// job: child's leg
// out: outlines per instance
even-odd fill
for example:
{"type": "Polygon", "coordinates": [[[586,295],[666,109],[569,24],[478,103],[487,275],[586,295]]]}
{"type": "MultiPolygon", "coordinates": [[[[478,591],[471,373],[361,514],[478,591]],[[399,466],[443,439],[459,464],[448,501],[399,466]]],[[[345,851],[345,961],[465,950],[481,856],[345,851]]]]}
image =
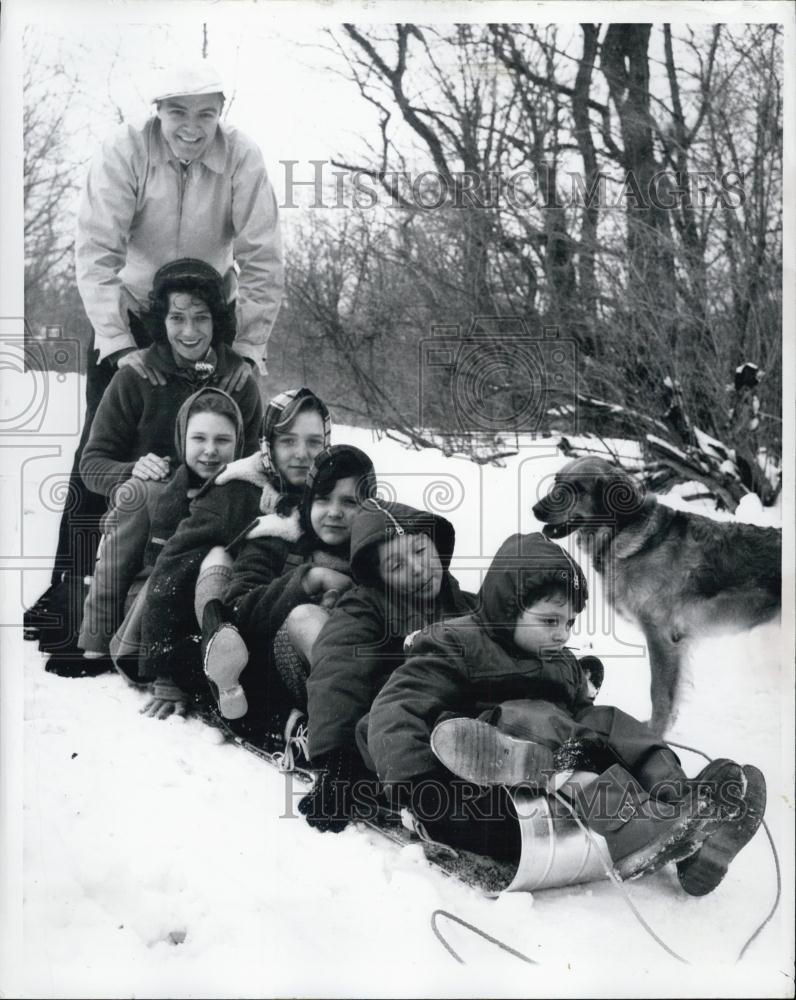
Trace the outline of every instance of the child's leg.
{"type": "Polygon", "coordinates": [[[292,699],[294,705],[306,711],[307,702],[306,684],[309,673],[310,651],[328,616],[328,612],[316,605],[302,604],[292,610],[274,637],[272,648],[274,665],[292,699]]]}
{"type": "Polygon", "coordinates": [[[232,576],[233,559],[223,546],[215,546],[208,553],[202,562],[195,589],[195,610],[197,621],[201,626],[205,605],[212,599],[222,600],[232,576]]]}
{"type": "Polygon", "coordinates": [[[658,797],[673,800],[682,796],[687,789],[687,779],[676,754],[642,722],[613,706],[592,706],[577,714],[577,722],[592,731],[613,749],[645,790],[651,791],[658,797]]]}
{"type": "Polygon", "coordinates": [[[328,612],[319,606],[312,604],[302,604],[292,609],[286,619],[287,633],[292,645],[309,663],[312,647],[329,616],[328,612]]]}

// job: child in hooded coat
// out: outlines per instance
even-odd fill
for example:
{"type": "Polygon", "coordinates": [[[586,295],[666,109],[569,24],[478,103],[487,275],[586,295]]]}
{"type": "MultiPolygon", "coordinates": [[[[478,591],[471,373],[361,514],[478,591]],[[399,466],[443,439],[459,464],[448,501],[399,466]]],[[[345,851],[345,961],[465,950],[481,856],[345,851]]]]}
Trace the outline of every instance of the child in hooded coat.
{"type": "MultiPolygon", "coordinates": [[[[227,611],[216,609],[217,630],[207,638],[203,669],[214,687],[221,714],[229,720],[246,719],[241,725],[248,734],[265,723],[272,727],[281,725],[292,708],[306,709],[306,678],[309,668],[299,650],[308,651],[337,595],[352,585],[349,560],[351,519],[361,503],[375,491],[375,476],[371,459],[356,446],[333,445],[314,457],[298,508],[288,519],[274,514],[261,517],[247,535],[231,568],[232,578],[223,598],[227,611]],[[328,517],[327,506],[339,483],[347,488],[335,501],[331,532],[322,519],[328,517]],[[321,531],[333,536],[325,541],[314,529],[314,514],[321,519],[321,531]]],[[[212,607],[211,602],[203,610],[206,623],[212,607]]]]}
{"type": "Polygon", "coordinates": [[[167,481],[148,481],[133,477],[116,490],[114,507],[103,520],[103,539],[85,607],[78,645],[94,662],[86,665],[93,673],[106,668],[110,641],[121,624],[126,599],[130,591],[140,592],[163,546],[189,512],[190,503],[205,482],[222,466],[241,455],[244,441],[244,424],[240,409],[231,396],[219,389],[206,387],[189,396],[178,410],[174,432],[174,452],[180,463],[167,481]],[[215,427],[202,428],[196,420],[188,454],[186,448],[192,418],[206,412],[219,419],[215,427]]]}
{"type": "Polygon", "coordinates": [[[356,586],[342,594],[312,648],[308,693],[309,753],[313,766],[322,770],[314,790],[298,806],[312,826],[337,832],[346,826],[354,804],[345,791],[358,778],[373,771],[369,758],[363,761],[359,747],[364,748],[362,735],[357,736],[377,694],[403,660],[405,638],[426,625],[468,612],[475,604],[474,596],[462,591],[449,569],[455,542],[454,528],[446,518],[399,503],[370,499],[354,517],[351,536],[351,567],[356,586]]]}
{"type": "MultiPolygon", "coordinates": [[[[325,404],[307,387],[283,392],[267,405],[261,430],[260,451],[234,463],[203,487],[192,503],[189,516],[183,520],[157,559],[148,583],[148,595],[142,619],[142,640],[146,653],[142,665],[143,677],[154,682],[155,694],[162,693],[164,713],[185,706],[178,678],[196,677],[199,658],[199,627],[193,604],[203,563],[213,549],[240,541],[261,512],[273,512],[281,496],[299,498],[311,459],[329,443],[331,421],[325,404]],[[301,421],[307,421],[307,432],[297,436],[290,431],[301,421]]],[[[202,600],[222,595],[229,581],[229,569],[209,567],[208,572],[212,586],[202,600]]]]}
{"type": "Polygon", "coordinates": [[[722,759],[711,763],[696,779],[688,780],[675,753],[643,723],[612,706],[593,706],[586,672],[563,643],[588,597],[583,572],[564,550],[540,533],[510,536],[499,549],[483,582],[478,609],[470,615],[428,627],[414,641],[409,659],[394,672],[374,702],[369,719],[368,746],[379,775],[399,802],[408,801],[432,834],[460,846],[517,861],[520,853],[520,827],[512,815],[512,799],[504,793],[509,785],[529,784],[566,796],[586,826],[604,837],[618,874],[624,879],[655,870],[668,860],[681,861],[690,873],[679,872],[684,889],[698,895],[722,875],[710,869],[717,844],[725,840],[721,862],[724,868],[761,821],[766,787],[759,770],[722,759]],[[475,785],[468,816],[461,798],[447,794],[460,778],[475,785]],[[701,861],[687,863],[706,839],[712,841],[701,861]],[[747,794],[758,813],[753,818],[742,801],[747,794]]]}

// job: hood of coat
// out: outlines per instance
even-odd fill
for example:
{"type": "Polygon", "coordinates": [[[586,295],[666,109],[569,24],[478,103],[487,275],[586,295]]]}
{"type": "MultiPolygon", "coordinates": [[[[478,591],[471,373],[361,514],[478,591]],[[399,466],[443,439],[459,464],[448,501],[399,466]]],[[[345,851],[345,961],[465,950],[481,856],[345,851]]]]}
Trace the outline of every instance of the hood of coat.
{"type": "Polygon", "coordinates": [[[425,533],[434,541],[443,570],[447,576],[455,544],[455,532],[452,524],[440,515],[417,509],[401,503],[371,498],[365,501],[362,508],[354,517],[351,539],[351,565],[355,582],[368,586],[381,587],[381,582],[373,567],[374,560],[373,549],[383,542],[402,534],[425,533]]]}
{"type": "Polygon", "coordinates": [[[516,651],[513,640],[517,618],[522,609],[520,594],[530,588],[544,587],[545,583],[564,587],[572,596],[573,603],[579,612],[586,602],[588,594],[586,579],[581,569],[562,547],[551,541],[539,532],[527,534],[513,534],[501,544],[484,578],[478,597],[479,601],[477,615],[485,630],[507,650],[516,651]]]}
{"type": "Polygon", "coordinates": [[[214,396],[224,403],[224,407],[230,417],[234,419],[236,436],[234,458],[241,457],[244,441],[244,423],[241,411],[234,399],[224,391],[213,387],[205,387],[195,392],[187,398],[178,411],[175,426],[175,452],[180,464],[184,463],[187,426],[191,414],[199,400],[209,396],[214,396]]]}
{"type": "MultiPolygon", "coordinates": [[[[326,448],[314,458],[307,474],[305,486],[300,503],[300,512],[301,524],[308,543],[313,547],[325,547],[312,528],[310,513],[312,505],[319,494],[319,488],[324,489],[329,483],[343,478],[354,477],[357,481],[357,495],[360,502],[374,495],[376,488],[376,477],[372,461],[366,453],[357,447],[349,445],[333,445],[326,448]]],[[[348,541],[345,546],[347,557],[350,546],[348,541]]]]}
{"type": "Polygon", "coordinates": [[[314,400],[322,418],[323,426],[324,448],[329,448],[331,435],[331,419],[328,409],[321,399],[309,388],[301,387],[296,389],[288,390],[272,398],[265,407],[260,432],[260,450],[264,472],[278,493],[287,492],[297,492],[288,484],[283,482],[274,462],[271,447],[275,430],[278,426],[289,422],[299,411],[307,399],[314,400]]]}

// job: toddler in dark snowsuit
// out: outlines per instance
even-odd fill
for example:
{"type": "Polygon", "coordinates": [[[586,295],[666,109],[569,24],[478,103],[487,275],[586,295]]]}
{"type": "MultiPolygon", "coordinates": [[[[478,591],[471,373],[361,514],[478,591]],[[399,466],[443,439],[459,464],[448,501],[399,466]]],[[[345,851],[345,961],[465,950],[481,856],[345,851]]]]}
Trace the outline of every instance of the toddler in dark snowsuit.
{"type": "MultiPolygon", "coordinates": [[[[500,798],[494,789],[527,783],[568,796],[584,823],[606,839],[615,869],[624,878],[654,870],[668,860],[681,860],[683,886],[705,891],[705,866],[690,860],[704,840],[735,841],[746,816],[744,797],[750,792],[760,821],[765,785],[759,771],[722,761],[713,764],[699,778],[720,785],[722,801],[695,794],[696,784],[687,779],[675,754],[647,726],[614,707],[592,705],[586,675],[576,659],[565,647],[571,626],[588,598],[584,574],[565,551],[540,534],[512,535],[500,548],[484,580],[476,613],[427,628],[414,641],[409,659],[395,671],[374,702],[369,718],[368,747],[381,778],[442,839],[516,860],[520,847],[517,823],[471,823],[467,818],[424,811],[422,788],[429,783],[449,787],[454,774],[500,798]]],[[[512,810],[510,797],[503,796],[503,817],[512,810]]],[[[749,821],[744,832],[747,841],[757,826],[749,821]]]]}

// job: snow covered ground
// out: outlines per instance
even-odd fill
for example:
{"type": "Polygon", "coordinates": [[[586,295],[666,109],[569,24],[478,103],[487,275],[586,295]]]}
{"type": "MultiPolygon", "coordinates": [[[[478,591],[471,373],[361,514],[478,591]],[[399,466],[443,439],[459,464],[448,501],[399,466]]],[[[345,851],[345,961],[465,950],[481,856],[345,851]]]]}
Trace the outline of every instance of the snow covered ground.
{"type": "MultiPolygon", "coordinates": [[[[399,848],[365,828],[350,827],[339,836],[318,834],[291,813],[301,788],[193,719],[158,722],[137,714],[145,698],[114,676],[69,681],[45,673],[36,645],[22,643],[17,630],[3,629],[5,908],[3,994],[42,997],[503,996],[790,996],[793,990],[792,723],[793,667],[782,655],[780,629],[772,624],[746,634],[703,642],[695,651],[672,738],[715,755],[733,756],[762,766],[770,787],[767,817],[783,866],[784,903],[737,966],[738,950],[771,908],[776,889],[774,861],[762,830],[743,853],[715,894],[699,900],[684,896],[671,869],[628,886],[633,902],[659,936],[693,965],[678,964],[646,933],[611,882],[488,899],[427,866],[420,847],[399,848]],[[431,933],[430,916],[436,908],[448,909],[539,962],[532,967],[452,924],[443,929],[468,964],[458,965],[431,933]],[[20,923],[12,921],[20,874],[24,896],[20,923]]],[[[337,428],[333,439],[362,445],[373,456],[381,480],[406,502],[431,505],[455,522],[458,554],[453,567],[465,587],[474,588],[500,541],[512,531],[535,529],[530,505],[563,459],[549,441],[531,442],[501,470],[427,452],[409,452],[366,431],[337,428]]],[[[612,621],[597,582],[590,578],[593,597],[572,642],[605,658],[607,678],[599,699],[645,718],[649,710],[647,662],[641,635],[625,623],[612,621]]],[[[43,587],[59,517],[41,484],[68,468],[72,437],[18,467],[27,561],[18,600],[31,601],[43,587]]],[[[72,378],[49,399],[50,414],[72,404],[72,378]]],[[[777,514],[747,505],[742,518],[770,522],[777,514]]],[[[703,766],[698,756],[682,754],[689,774],[703,766]]],[[[6,502],[20,493],[5,475],[6,502]]],[[[35,445],[50,444],[45,431],[35,445]]]]}

